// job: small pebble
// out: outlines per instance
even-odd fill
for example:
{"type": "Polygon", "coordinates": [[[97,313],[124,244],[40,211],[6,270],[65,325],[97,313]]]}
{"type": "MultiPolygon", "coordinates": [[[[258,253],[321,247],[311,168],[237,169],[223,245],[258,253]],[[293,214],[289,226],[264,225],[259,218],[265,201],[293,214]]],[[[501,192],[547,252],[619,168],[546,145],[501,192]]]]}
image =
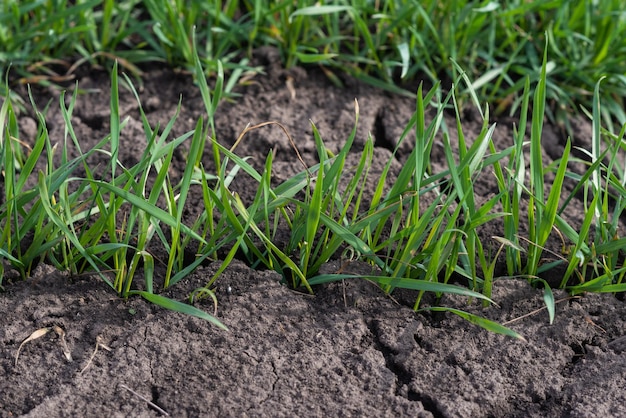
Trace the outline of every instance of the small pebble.
{"type": "Polygon", "coordinates": [[[19,129],[20,135],[20,139],[28,143],[33,143],[37,135],[38,129],[36,121],[30,117],[26,116],[20,118],[18,122],[19,129]]]}
{"type": "Polygon", "coordinates": [[[159,97],[155,95],[156,96],[152,96],[146,100],[145,105],[145,111],[151,112],[154,111],[158,110],[161,106],[161,101],[159,97]]]}

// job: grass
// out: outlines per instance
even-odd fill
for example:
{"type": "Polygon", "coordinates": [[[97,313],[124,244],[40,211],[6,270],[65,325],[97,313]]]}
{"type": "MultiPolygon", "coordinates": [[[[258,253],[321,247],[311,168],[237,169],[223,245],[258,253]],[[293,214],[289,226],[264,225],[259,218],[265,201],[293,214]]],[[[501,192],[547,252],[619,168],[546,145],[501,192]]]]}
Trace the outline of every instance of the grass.
{"type": "MultiPolygon", "coordinates": [[[[565,272],[560,286],[575,294],[589,291],[614,293],[626,290],[623,250],[626,238],[619,236],[618,221],[626,204],[626,169],[620,161],[626,127],[623,105],[626,77],[621,64],[626,54],[625,21],[620,2],[605,0],[592,7],[590,2],[510,2],[506,8],[494,2],[394,2],[339,1],[331,5],[315,5],[311,2],[199,1],[80,1],[6,1],[0,8],[0,66],[7,75],[0,112],[0,164],[4,185],[0,217],[0,258],[26,278],[41,260],[74,274],[93,270],[122,297],[138,295],[164,307],[202,317],[223,327],[216,318],[194,307],[159,296],[159,290],[173,285],[207,260],[221,259],[221,269],[190,297],[215,297],[211,289],[216,279],[239,253],[252,265],[277,270],[290,285],[312,291],[315,285],[355,277],[348,273],[320,274],[320,266],[339,255],[371,263],[378,273],[367,276],[389,294],[399,287],[418,291],[413,309],[447,310],[492,331],[520,338],[514,331],[466,312],[439,306],[424,306],[424,293],[458,294],[490,304],[497,263],[504,259],[508,276],[523,276],[544,288],[544,298],[552,320],[555,306],[550,285],[541,276],[547,270],[561,265],[565,272]],[[359,108],[355,102],[355,128],[335,156],[325,146],[322,133],[312,126],[319,163],[272,188],[273,155],[269,152],[262,170],[254,169],[235,148],[227,149],[216,136],[215,117],[221,98],[231,95],[244,74],[262,69],[249,67],[249,52],[260,44],[279,47],[285,66],[316,65],[338,84],[340,71],[380,87],[416,97],[416,111],[397,143],[411,142],[412,152],[391,188],[385,186],[392,159],[379,179],[370,178],[374,139],[368,137],[356,167],[346,165],[357,131],[359,108]],[[133,92],[146,62],[166,62],[193,72],[205,103],[206,117],[197,121],[195,129],[175,138],[172,134],[178,112],[162,127],[151,123],[139,106],[147,147],[136,165],[126,168],[118,158],[120,135],[126,124],[119,111],[119,69],[131,74],[123,80],[133,92]],[[63,144],[53,147],[46,128],[46,109],[39,110],[33,98],[14,95],[11,82],[54,84],[72,79],[80,65],[111,67],[110,133],[93,148],[83,151],[70,123],[78,88],[67,105],[63,94],[60,101],[66,132],[63,144]],[[570,142],[555,165],[544,166],[540,142],[545,116],[567,128],[570,114],[582,112],[593,120],[593,146],[584,160],[573,157],[570,142]],[[496,149],[490,116],[508,111],[519,120],[512,147],[496,149]],[[29,105],[38,117],[39,130],[34,144],[22,144],[16,115],[29,105]],[[500,191],[486,203],[479,200],[474,180],[484,172],[494,172],[500,191]],[[470,140],[464,136],[461,111],[472,105],[484,119],[479,136],[470,140]],[[182,222],[190,189],[202,191],[205,210],[190,226],[182,222]],[[569,225],[562,215],[580,192],[588,209],[582,225],[569,225]],[[255,198],[247,206],[231,187],[236,176],[246,176],[258,186],[255,198]],[[432,173],[428,159],[437,135],[442,135],[447,169],[432,173]],[[172,179],[168,170],[178,146],[188,142],[187,165],[180,179],[172,179]],[[545,263],[546,243],[557,235],[571,245],[545,263]],[[168,255],[164,276],[155,283],[154,248],[161,247],[168,255]],[[482,225],[502,223],[504,234],[487,243],[480,233],[482,225]],[[428,91],[407,92],[399,86],[423,77],[434,84],[428,91]],[[107,169],[88,166],[89,157],[100,152],[111,158],[107,169]],[[201,158],[206,147],[213,151],[215,172],[207,172],[201,158]],[[279,228],[288,228],[290,239],[284,248],[274,243],[279,228]],[[442,115],[451,109],[456,116],[456,127],[445,126],[442,115]],[[362,198],[366,184],[377,184],[372,201],[362,198]],[[581,174],[570,170],[570,162],[584,162],[587,170],[581,174]],[[426,107],[436,108],[436,116],[427,126],[424,116],[426,107]],[[575,191],[563,197],[565,181],[575,181],[575,191]],[[145,288],[138,291],[133,282],[143,272],[145,288]],[[458,150],[451,145],[449,129],[457,131],[458,150]],[[77,158],[68,158],[69,146],[81,151],[77,158]],[[520,235],[520,224],[530,225],[528,236],[520,235]],[[192,262],[184,258],[190,248],[197,254],[192,262]],[[467,286],[451,283],[461,277],[467,286]]],[[[236,143],[263,125],[246,128],[236,143]]]]}
{"type": "Polygon", "coordinates": [[[228,94],[245,71],[259,71],[248,67],[248,54],[256,45],[278,46],[287,67],[304,64],[320,64],[332,80],[339,82],[338,72],[347,72],[358,78],[395,91],[401,90],[396,84],[426,77],[433,83],[445,78],[449,82],[457,78],[461,67],[473,82],[459,96],[467,96],[472,90],[499,112],[519,109],[526,77],[534,84],[539,80],[544,46],[549,45],[547,69],[550,75],[546,83],[546,114],[553,120],[568,127],[568,114],[579,112],[579,105],[590,107],[596,81],[603,77],[605,88],[600,92],[603,105],[601,117],[610,131],[626,122],[622,100],[626,92],[626,76],[623,71],[622,58],[626,51],[626,22],[621,2],[617,0],[577,0],[569,3],[512,1],[505,4],[482,1],[389,1],[341,0],[329,5],[319,5],[313,1],[265,1],[129,0],[118,2],[107,0],[72,2],[65,0],[8,0],[0,9],[0,68],[4,74],[9,63],[22,82],[54,83],[73,77],[77,67],[83,64],[110,66],[115,59],[129,73],[140,75],[142,63],[161,61],[191,69],[195,66],[192,47],[195,28],[200,57],[206,71],[216,72],[219,60],[230,75],[225,90],[228,94]]]}

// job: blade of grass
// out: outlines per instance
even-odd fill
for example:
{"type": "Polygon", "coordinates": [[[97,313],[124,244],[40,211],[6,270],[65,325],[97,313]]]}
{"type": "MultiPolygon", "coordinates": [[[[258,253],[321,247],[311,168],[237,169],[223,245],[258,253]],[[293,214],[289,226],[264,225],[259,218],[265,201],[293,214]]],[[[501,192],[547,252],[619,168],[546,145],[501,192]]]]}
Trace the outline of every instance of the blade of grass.
{"type": "Polygon", "coordinates": [[[524,341],[527,341],[522,335],[514,331],[509,328],[487,319],[480,316],[456,309],[443,307],[430,307],[422,309],[425,310],[439,312],[449,312],[459,316],[464,319],[486,330],[494,333],[501,334],[524,341]]]}
{"type": "Polygon", "coordinates": [[[209,322],[221,329],[228,330],[228,328],[213,316],[193,306],[159,295],[143,291],[135,291],[129,291],[129,295],[137,295],[156,305],[175,312],[179,312],[187,315],[194,316],[209,322]]]}

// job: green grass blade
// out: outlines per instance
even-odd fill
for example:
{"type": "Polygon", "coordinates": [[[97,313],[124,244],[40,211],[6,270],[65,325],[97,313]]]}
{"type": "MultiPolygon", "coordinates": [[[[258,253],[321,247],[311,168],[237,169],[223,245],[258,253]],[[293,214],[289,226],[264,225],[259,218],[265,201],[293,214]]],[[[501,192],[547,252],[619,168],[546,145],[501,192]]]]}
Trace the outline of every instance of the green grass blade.
{"type": "Polygon", "coordinates": [[[372,281],[382,286],[437,293],[443,293],[454,294],[471,298],[475,298],[492,302],[492,300],[480,293],[472,291],[464,287],[442,283],[433,282],[431,281],[370,275],[334,274],[320,274],[310,279],[309,282],[312,286],[326,283],[335,282],[347,279],[364,279],[372,281]]]}
{"type": "Polygon", "coordinates": [[[141,210],[160,221],[173,228],[180,228],[185,233],[190,235],[195,239],[201,242],[205,242],[203,238],[198,235],[197,232],[193,231],[185,225],[180,225],[173,216],[161,209],[155,206],[150,204],[144,199],[131,193],[128,191],[112,185],[106,182],[93,180],[91,182],[96,185],[111,192],[127,201],[137,208],[141,210]]]}
{"type": "Polygon", "coordinates": [[[303,254],[301,267],[304,275],[307,276],[311,254],[314,245],[314,241],[317,234],[320,221],[320,217],[322,212],[322,203],[324,184],[324,172],[323,168],[325,164],[324,153],[320,152],[320,169],[318,170],[316,184],[315,182],[313,193],[310,201],[306,208],[305,239],[303,246],[303,254]]]}
{"type": "Polygon", "coordinates": [[[504,335],[524,341],[527,341],[522,335],[514,331],[509,328],[495,322],[471,313],[470,313],[456,309],[443,307],[430,307],[422,309],[437,312],[449,312],[455,314],[468,321],[488,331],[495,333],[504,335]]]}
{"type": "Polygon", "coordinates": [[[128,295],[138,295],[150,302],[169,310],[182,313],[187,315],[194,316],[207,321],[220,328],[227,331],[228,328],[213,316],[191,305],[187,304],[159,295],[143,291],[130,291],[128,295]]]}
{"type": "Polygon", "coordinates": [[[38,185],[41,199],[39,199],[48,217],[79,252],[85,259],[103,279],[109,285],[114,288],[113,284],[101,273],[98,264],[84,247],[73,231],[68,228],[66,224],[57,214],[51,203],[45,176],[40,170],[39,175],[39,181],[38,185]]]}
{"type": "Polygon", "coordinates": [[[110,107],[111,153],[111,178],[115,179],[115,174],[118,158],[120,135],[120,122],[119,99],[118,76],[118,66],[117,61],[114,64],[111,75],[111,90],[110,107]]]}
{"type": "Polygon", "coordinates": [[[538,224],[537,244],[542,247],[547,241],[555,222],[564,181],[567,167],[569,160],[569,155],[571,147],[570,141],[568,140],[559,163],[559,167],[552,184],[545,207],[543,211],[543,216],[538,224]]]}

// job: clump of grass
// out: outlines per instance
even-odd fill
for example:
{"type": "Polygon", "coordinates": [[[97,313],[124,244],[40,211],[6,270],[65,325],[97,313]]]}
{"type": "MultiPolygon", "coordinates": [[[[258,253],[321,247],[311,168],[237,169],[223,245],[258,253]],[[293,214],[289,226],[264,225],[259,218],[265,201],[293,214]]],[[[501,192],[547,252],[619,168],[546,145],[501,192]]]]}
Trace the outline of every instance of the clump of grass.
{"type": "MultiPolygon", "coordinates": [[[[623,143],[626,133],[625,123],[618,134],[602,129],[600,123],[601,118],[600,93],[602,79],[597,82],[594,93],[593,108],[591,116],[593,137],[591,150],[583,150],[589,158],[588,169],[582,176],[570,173],[571,177],[578,181],[578,186],[574,191],[584,190],[586,213],[581,226],[576,230],[564,227],[574,244],[569,250],[569,258],[566,271],[561,283],[561,287],[566,287],[574,294],[590,291],[613,293],[626,291],[624,276],[626,272],[623,250],[626,239],[619,234],[619,224],[620,217],[626,207],[624,201],[626,194],[623,162],[623,143]],[[575,273],[578,283],[573,285],[568,281],[575,273]]],[[[559,212],[565,211],[565,206],[559,212]]]]}
{"type": "MultiPolygon", "coordinates": [[[[380,276],[367,277],[382,285],[389,292],[398,287],[420,290],[414,309],[419,309],[422,292],[458,293],[446,284],[453,274],[460,274],[470,281],[469,293],[459,292],[469,297],[477,290],[488,303],[498,257],[503,250],[510,275],[521,275],[544,286],[544,299],[552,321],[554,317],[554,298],[549,284],[538,276],[557,265],[567,266],[568,270],[560,287],[565,287],[569,276],[576,270],[581,285],[567,287],[573,293],[593,289],[613,292],[626,290],[622,282],[625,269],[617,265],[623,258],[619,253],[623,240],[617,236],[617,221],[623,209],[623,183],[616,174],[605,174],[615,170],[620,142],[612,142],[609,168],[600,163],[608,150],[600,155],[600,144],[594,144],[588,172],[578,177],[568,171],[570,143],[566,144],[562,158],[552,167],[546,167],[541,156],[541,142],[544,113],[547,55],[546,47],[542,73],[534,94],[530,141],[530,161],[525,161],[523,150],[526,146],[524,128],[517,132],[514,145],[498,152],[491,140],[494,126],[489,126],[487,109],[482,130],[470,145],[465,142],[457,100],[453,101],[456,116],[459,150],[455,156],[444,131],[443,136],[444,151],[448,164],[446,170],[435,174],[428,172],[430,150],[435,136],[440,129],[441,111],[450,98],[454,98],[454,89],[444,101],[430,126],[424,126],[424,101],[431,101],[435,96],[436,88],[427,93],[424,100],[420,89],[417,96],[417,110],[399,143],[412,126],[416,127],[416,139],[413,151],[390,191],[385,196],[381,188],[385,181],[385,173],[381,179],[372,206],[363,219],[341,220],[345,230],[358,234],[364,232],[365,241],[355,240],[344,234],[340,237],[362,257],[380,267],[380,276]],[[579,187],[590,187],[595,191],[591,207],[578,234],[561,216],[579,188],[563,198],[563,184],[566,177],[579,181],[579,187]],[[565,256],[552,263],[542,264],[542,252],[554,229],[576,245],[568,260],[565,256]],[[478,206],[474,189],[474,179],[485,170],[494,171],[501,189],[500,193],[478,206]],[[500,220],[504,221],[505,237],[495,237],[500,246],[495,255],[489,256],[479,232],[481,225],[500,220]],[[529,237],[519,237],[520,202],[526,200],[528,207],[526,223],[530,226],[529,237]],[[443,189],[438,199],[424,210],[420,204],[420,196],[443,189]],[[608,213],[609,188],[617,193],[617,206],[612,214],[608,213]],[[583,245],[588,239],[594,213],[596,221],[596,244],[583,245]],[[545,198],[546,184],[544,178],[546,170],[554,170],[554,177],[545,198]],[[595,276],[589,281],[585,274],[587,264],[593,265],[595,276]],[[389,226],[389,236],[381,240],[385,226],[389,226]],[[530,174],[527,181],[524,172],[528,163],[530,174]],[[608,180],[603,188],[599,184],[601,177],[608,180]],[[508,158],[508,167],[502,165],[508,158]]],[[[346,279],[350,274],[316,276],[308,282],[313,284],[346,279]]],[[[524,111],[520,126],[526,127],[525,113],[530,101],[531,93],[527,79],[523,101],[524,111]]],[[[309,210],[319,207],[324,215],[329,209],[326,205],[308,204],[309,210]]],[[[599,116],[599,95],[596,88],[595,114],[599,116]]],[[[310,201],[319,203],[323,194],[316,196],[317,188],[310,201]]],[[[600,126],[598,117],[593,124],[599,139],[600,126]]],[[[618,137],[611,135],[613,140],[624,137],[625,127],[618,137]]],[[[313,216],[317,228],[320,215],[313,216]]]]}
{"type": "Polygon", "coordinates": [[[156,46],[146,28],[146,24],[140,21],[140,11],[136,6],[141,2],[134,0],[121,2],[94,0],[77,3],[64,0],[56,2],[48,1],[19,1],[9,0],[1,5],[0,24],[0,48],[3,52],[0,61],[13,64],[15,71],[26,78],[23,82],[51,82],[56,83],[72,78],[72,63],[70,59],[78,57],[80,62],[87,61],[93,64],[97,63],[99,58],[116,58],[129,70],[139,74],[136,64],[157,57],[141,46],[147,43],[156,46]],[[140,42],[133,41],[140,34],[140,42]]]}
{"type": "Polygon", "coordinates": [[[5,101],[0,112],[2,155],[2,170],[5,182],[5,195],[0,210],[0,224],[2,231],[0,242],[1,253],[25,278],[38,262],[48,262],[75,275],[89,270],[95,272],[122,297],[138,295],[161,306],[204,318],[223,328],[215,318],[196,308],[158,295],[155,288],[153,246],[161,245],[169,255],[162,285],[168,288],[171,277],[187,267],[183,263],[185,247],[191,239],[206,242],[200,235],[182,222],[183,208],[204,147],[206,132],[200,120],[195,130],[174,139],[169,138],[177,115],[173,117],[159,135],[159,129],[152,128],[141,110],[147,145],[137,164],[126,168],[118,158],[120,134],[127,122],[120,119],[117,68],[116,64],[112,72],[110,116],[111,132],[92,149],[83,151],[71,125],[71,115],[76,102],[77,89],[66,108],[63,94],[59,100],[66,126],[64,143],[53,147],[46,128],[45,115],[34,107],[40,123],[39,133],[32,148],[27,153],[22,149],[17,128],[15,113],[9,100],[5,101]],[[181,179],[176,183],[170,178],[169,169],[176,148],[184,142],[191,140],[188,156],[189,161],[181,179]],[[89,157],[97,153],[106,154],[111,160],[106,172],[96,172],[87,163],[89,157]],[[134,289],[133,282],[141,266],[144,276],[144,290],[134,289]],[[73,159],[68,158],[68,150],[73,145],[80,156],[73,159]],[[158,200],[165,202],[165,210],[158,207],[158,200]],[[81,169],[85,176],[78,177],[81,169]]]}

